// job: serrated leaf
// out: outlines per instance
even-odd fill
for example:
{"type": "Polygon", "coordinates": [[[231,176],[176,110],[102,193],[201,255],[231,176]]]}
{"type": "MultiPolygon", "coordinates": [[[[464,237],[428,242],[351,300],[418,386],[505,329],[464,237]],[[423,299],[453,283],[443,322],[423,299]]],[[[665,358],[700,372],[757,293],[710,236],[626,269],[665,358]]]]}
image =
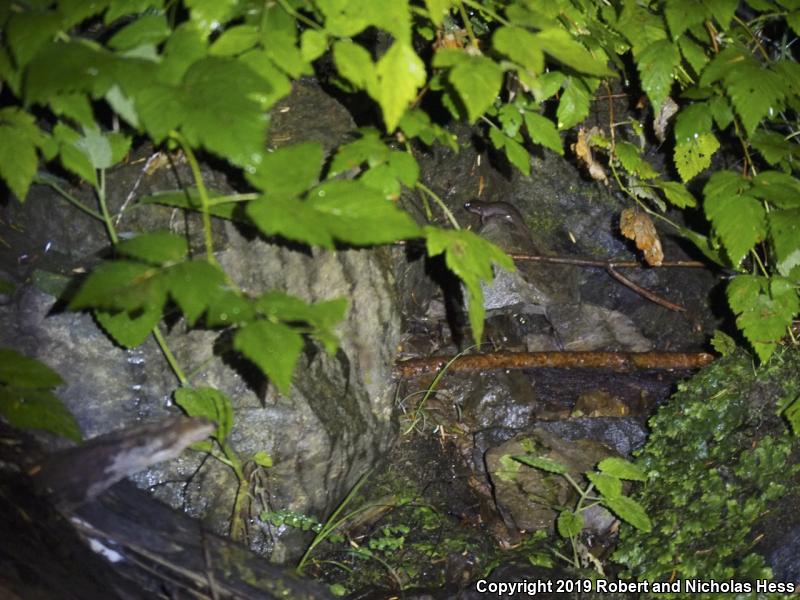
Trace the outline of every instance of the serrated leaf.
{"type": "MultiPolygon", "coordinates": [[[[454,66],[449,73],[448,78],[455,89],[467,113],[468,121],[472,123],[491,107],[499,93],[503,77],[503,71],[494,61],[482,56],[469,56],[454,66]]],[[[436,57],[442,56],[441,51],[436,57]]]]}
{"type": "Polygon", "coordinates": [[[95,318],[107,334],[119,344],[127,348],[135,348],[147,339],[161,318],[162,314],[161,308],[152,306],[134,314],[123,312],[112,313],[101,311],[95,311],[95,318]]]}
{"type": "Polygon", "coordinates": [[[494,277],[492,265],[496,264],[509,272],[515,269],[513,261],[498,247],[470,231],[464,230],[447,230],[430,227],[424,227],[428,254],[431,258],[445,252],[445,265],[464,282],[468,292],[468,316],[475,341],[479,345],[482,336],[485,311],[481,281],[491,284],[494,277]]]}
{"type": "Polygon", "coordinates": [[[43,45],[53,40],[62,27],[62,17],[56,12],[40,12],[27,11],[13,13],[4,26],[7,37],[8,46],[13,54],[17,68],[22,70],[36,54],[43,45]]]}
{"type": "Polygon", "coordinates": [[[800,436],[800,395],[796,399],[787,406],[783,413],[790,425],[795,436],[800,436]]]}
{"type": "Polygon", "coordinates": [[[190,11],[191,20],[196,24],[198,28],[206,34],[211,32],[218,27],[220,23],[224,23],[228,21],[234,13],[239,4],[237,0],[186,0],[185,5],[190,11]]]}
{"type": "Polygon", "coordinates": [[[674,152],[674,161],[679,174],[684,182],[688,181],[710,166],[711,159],[720,146],[716,137],[710,133],[697,136],[690,140],[676,144],[674,152]]]}
{"type": "Polygon", "coordinates": [[[245,64],[272,86],[270,92],[260,97],[260,103],[263,109],[266,110],[274,106],[274,104],[286,96],[291,92],[291,83],[288,77],[274,65],[271,61],[267,59],[265,51],[259,49],[255,49],[245,53],[238,57],[239,62],[245,64]]]}
{"type": "Polygon", "coordinates": [[[376,79],[367,83],[367,90],[370,96],[378,102],[381,107],[387,131],[391,132],[395,130],[400,119],[415,99],[420,88],[425,84],[427,77],[424,63],[417,55],[410,44],[396,40],[385,54],[380,58],[375,66],[376,79]]]}
{"type": "Polygon", "coordinates": [[[640,467],[624,459],[616,457],[610,457],[601,461],[598,465],[598,469],[603,472],[620,479],[645,482],[646,480],[646,474],[640,467]]]}
{"type": "Polygon", "coordinates": [[[309,304],[298,298],[279,292],[270,292],[263,295],[257,300],[256,305],[260,312],[272,321],[278,320],[288,324],[299,322],[304,322],[312,326],[311,335],[321,341],[329,354],[335,353],[338,348],[339,340],[333,328],[344,318],[347,308],[347,300],[343,298],[309,304]]]}
{"type": "Polygon", "coordinates": [[[750,139],[752,145],[770,165],[776,165],[786,158],[791,155],[796,146],[784,138],[784,136],[774,132],[759,130],[754,133],[750,139]]]}
{"type": "Polygon", "coordinates": [[[86,42],[72,41],[47,43],[29,63],[25,86],[25,97],[28,102],[37,102],[46,103],[51,96],[72,92],[89,93],[95,97],[104,95],[113,84],[114,67],[116,59],[108,52],[86,42]]]}
{"type": "Polygon", "coordinates": [[[731,356],[735,351],[737,346],[735,340],[721,330],[715,330],[715,331],[710,341],[710,343],[716,352],[723,356],[731,356]]]}
{"type": "Polygon", "coordinates": [[[660,40],[651,44],[640,53],[637,58],[637,65],[640,75],[642,86],[651,102],[656,113],[660,111],[663,102],[669,96],[673,78],[672,74],[680,63],[680,55],[676,46],[668,40],[660,40]]]}
{"type": "Polygon", "coordinates": [[[505,146],[505,152],[509,162],[517,168],[523,175],[528,176],[530,175],[530,156],[527,150],[520,143],[509,137],[506,141],[505,146]]]}
{"type": "Polygon", "coordinates": [[[706,197],[704,208],[706,215],[714,226],[715,231],[721,240],[733,265],[739,265],[744,256],[760,241],[766,237],[766,215],[762,203],[754,197],[747,195],[731,196],[718,194],[706,197]]]}
{"type": "Polygon", "coordinates": [[[520,27],[500,27],[495,32],[492,39],[494,48],[499,52],[505,55],[534,75],[542,74],[544,67],[544,55],[538,39],[534,34],[520,27]]]}
{"type": "Polygon", "coordinates": [[[568,469],[562,464],[547,458],[523,455],[525,456],[514,456],[513,459],[526,465],[531,467],[540,469],[551,473],[560,474],[564,474],[568,472],[568,469]]]}
{"type": "Polygon", "coordinates": [[[586,476],[602,496],[607,500],[612,498],[616,498],[622,495],[622,481],[617,477],[607,473],[587,472],[586,476]]]}
{"type": "Polygon", "coordinates": [[[717,21],[722,31],[727,30],[734,15],[739,5],[739,0],[706,0],[706,4],[709,8],[710,12],[717,21]]]}
{"type": "Polygon", "coordinates": [[[359,181],[365,185],[379,192],[385,198],[391,200],[395,200],[399,197],[401,190],[400,184],[388,164],[382,164],[368,170],[359,177],[359,181]]]}
{"type": "Polygon", "coordinates": [[[648,532],[652,531],[652,525],[650,520],[643,507],[636,501],[626,496],[620,496],[620,497],[604,499],[603,504],[623,520],[641,531],[648,532]]]}
{"type": "Polygon", "coordinates": [[[678,113],[675,122],[675,139],[677,143],[684,143],[693,139],[699,135],[710,133],[712,130],[712,116],[710,108],[708,104],[704,102],[698,102],[685,107],[678,113]]]}
{"type": "Polygon", "coordinates": [[[660,181],[653,183],[663,191],[668,201],[675,206],[679,208],[696,207],[696,200],[692,194],[685,186],[679,183],[670,181],[668,182],[660,181]]]}
{"type": "Polygon", "coordinates": [[[389,156],[389,166],[393,175],[405,186],[412,189],[416,184],[419,178],[420,169],[418,164],[413,155],[407,152],[393,151],[389,156]]]}
{"type": "Polygon", "coordinates": [[[640,151],[636,146],[628,142],[618,142],[615,146],[614,152],[624,169],[630,173],[638,176],[643,179],[650,179],[655,178],[658,174],[649,163],[642,158],[640,151]]]}
{"type": "Polygon", "coordinates": [[[709,58],[706,53],[705,48],[696,42],[690,36],[681,36],[678,40],[678,45],[684,58],[696,73],[700,73],[708,62],[709,58]]]}
{"type": "Polygon", "coordinates": [[[213,436],[221,442],[225,442],[232,429],[234,418],[232,402],[226,394],[214,388],[207,387],[193,388],[182,387],[175,390],[174,394],[175,402],[191,417],[201,417],[206,418],[216,423],[217,427],[213,436]]]}
{"type": "Polygon", "coordinates": [[[38,158],[36,149],[37,141],[41,141],[44,135],[36,126],[33,116],[15,107],[7,107],[0,110],[0,175],[10,189],[20,201],[24,201],[38,166],[38,158]]]}
{"type": "Polygon", "coordinates": [[[762,68],[755,60],[751,59],[729,71],[725,78],[725,86],[734,108],[739,115],[747,133],[752,133],[763,117],[776,113],[780,109],[781,101],[784,96],[784,83],[781,78],[769,69],[762,68]]]}
{"type": "Polygon", "coordinates": [[[255,171],[246,173],[248,181],[265,192],[267,198],[286,198],[296,196],[306,191],[317,181],[323,160],[323,150],[322,145],[316,142],[304,142],[289,146],[285,146],[270,153],[265,154],[261,163],[256,167],[255,171]]]}
{"type": "Polygon", "coordinates": [[[269,198],[263,197],[247,204],[246,213],[256,226],[266,235],[279,235],[287,239],[313,245],[317,245],[328,248],[333,248],[333,237],[328,228],[325,216],[303,201],[293,198],[269,198]]]}
{"type": "Polygon", "coordinates": [[[267,453],[263,451],[259,451],[252,456],[252,460],[259,466],[265,468],[271,468],[273,465],[273,460],[271,456],[267,453]]]}
{"type": "Polygon", "coordinates": [[[131,311],[151,307],[161,309],[166,299],[166,287],[159,269],[136,262],[119,260],[101,263],[83,282],[69,304],[70,310],[77,310],[90,307],[131,311]]]}
{"type": "Polygon", "coordinates": [[[339,74],[358,89],[365,89],[374,84],[376,77],[375,66],[369,53],[364,47],[356,43],[348,41],[337,41],[333,46],[333,60],[339,74]]]}
{"type": "Polygon", "coordinates": [[[238,25],[225,30],[222,34],[209,48],[209,55],[214,56],[236,56],[252,48],[259,41],[259,34],[258,30],[255,26],[246,24],[238,25]]]}
{"type": "Polygon", "coordinates": [[[565,538],[571,538],[580,534],[584,526],[584,521],[583,517],[580,513],[576,513],[571,510],[567,509],[560,512],[557,521],[557,528],[560,535],[565,538]]]}
{"type": "Polygon", "coordinates": [[[565,89],[561,97],[557,111],[558,129],[563,130],[568,129],[580,122],[588,116],[591,99],[591,93],[583,81],[575,77],[568,77],[567,84],[565,89]]]}
{"type": "Polygon", "coordinates": [[[777,277],[769,278],[744,275],[735,278],[729,282],[727,290],[728,302],[732,309],[737,315],[737,325],[754,347],[762,362],[768,360],[775,348],[776,342],[782,338],[795,315],[800,311],[800,301],[792,283],[786,279],[777,277]]]}
{"type": "Polygon", "coordinates": [[[388,243],[396,240],[417,237],[422,233],[419,226],[403,211],[393,203],[386,200],[379,194],[356,181],[328,181],[309,193],[307,204],[326,220],[327,228],[336,239],[350,244],[365,245],[388,243]]]}
{"type": "Polygon", "coordinates": [[[800,264],[800,207],[789,210],[774,210],[770,212],[768,217],[770,236],[775,254],[777,268],[779,273],[788,277],[794,268],[800,264]]]}
{"type": "Polygon", "coordinates": [[[42,429],[62,436],[77,442],[81,440],[80,428],[72,415],[58,398],[48,390],[43,389],[21,388],[10,386],[0,386],[0,414],[13,426],[24,429],[42,429]]]}
{"type": "Polygon", "coordinates": [[[126,50],[146,44],[158,44],[167,38],[171,31],[164,14],[144,14],[115,33],[108,42],[108,46],[116,50],[126,50]]]}
{"type": "Polygon", "coordinates": [[[209,328],[226,327],[248,323],[254,320],[257,316],[254,304],[250,299],[229,289],[223,289],[207,300],[208,305],[205,319],[205,323],[209,328]]]}
{"type": "Polygon", "coordinates": [[[158,69],[158,79],[165,83],[176,85],[180,83],[189,66],[206,55],[207,51],[207,42],[205,36],[193,22],[185,22],[176,27],[164,45],[162,61],[158,69]]]}
{"type": "Polygon", "coordinates": [[[56,115],[66,117],[85,127],[91,127],[96,126],[92,108],[85,94],[62,94],[50,98],[50,107],[56,115]]]}
{"type": "Polygon", "coordinates": [[[673,39],[678,39],[685,30],[704,21],[707,15],[707,11],[705,3],[694,0],[667,0],[664,9],[664,14],[673,39]]]}
{"type": "MultiPolygon", "coordinates": [[[[202,203],[200,199],[199,194],[195,188],[189,188],[177,191],[169,191],[157,192],[149,196],[144,196],[139,199],[139,204],[156,204],[196,211],[202,211],[202,203]]],[[[209,192],[209,198],[210,204],[209,211],[211,215],[229,220],[233,219],[236,209],[241,203],[234,199],[229,202],[225,202],[226,196],[216,194],[209,192]]]]}
{"type": "Polygon", "coordinates": [[[18,388],[45,389],[60,386],[64,382],[57,373],[39,361],[25,356],[10,348],[0,348],[0,383],[10,385],[18,388]]]}
{"type": "Polygon", "coordinates": [[[604,62],[596,58],[568,33],[559,27],[542,30],[535,34],[538,46],[555,59],[578,72],[599,77],[612,76],[613,73],[604,62]]]}
{"type": "Polygon", "coordinates": [[[163,0],[115,0],[112,2],[108,2],[109,6],[104,16],[104,22],[108,25],[120,17],[132,14],[137,14],[142,13],[148,8],[154,8],[159,9],[163,7],[163,0]]]}
{"type": "Polygon", "coordinates": [[[534,143],[540,144],[560,155],[564,154],[562,142],[555,124],[549,119],[537,113],[529,112],[526,111],[523,116],[527,131],[530,138],[534,143]]]}
{"type": "Polygon", "coordinates": [[[169,293],[184,314],[189,325],[193,326],[197,320],[208,307],[215,302],[222,292],[226,283],[223,272],[217,267],[203,260],[184,262],[169,269],[168,276],[169,293]]]}
{"type": "Polygon", "coordinates": [[[776,171],[762,171],[753,180],[753,184],[750,193],[755,196],[762,199],[779,208],[793,208],[800,207],[800,181],[788,173],[784,173],[776,171]]]}
{"type": "Polygon", "coordinates": [[[120,254],[131,257],[156,265],[161,265],[182,260],[188,252],[188,243],[184,237],[168,232],[155,232],[153,233],[141,234],[131,239],[121,241],[115,246],[115,250],[120,254]]]}
{"type": "Polygon", "coordinates": [[[371,167],[387,162],[392,151],[381,139],[379,132],[373,128],[362,128],[359,132],[361,137],[354,141],[343,145],[338,148],[329,169],[331,178],[350,170],[360,168],[364,163],[371,167]]]}
{"type": "Polygon", "coordinates": [[[303,344],[302,336],[293,328],[279,323],[272,323],[268,321],[256,321],[245,325],[238,330],[234,337],[234,347],[261,369],[270,379],[282,393],[288,393],[294,368],[302,350],[303,344]]]}

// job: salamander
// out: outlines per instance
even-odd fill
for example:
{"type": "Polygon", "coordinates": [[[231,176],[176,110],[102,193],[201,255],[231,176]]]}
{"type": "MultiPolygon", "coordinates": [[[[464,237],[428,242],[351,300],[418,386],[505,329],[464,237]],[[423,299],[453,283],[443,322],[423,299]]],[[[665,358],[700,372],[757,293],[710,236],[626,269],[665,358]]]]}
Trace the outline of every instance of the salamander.
{"type": "Polygon", "coordinates": [[[522,231],[527,232],[528,228],[520,212],[511,204],[503,201],[489,202],[474,200],[464,204],[464,208],[468,211],[480,216],[482,225],[492,218],[498,218],[509,222],[513,224],[522,231]]]}

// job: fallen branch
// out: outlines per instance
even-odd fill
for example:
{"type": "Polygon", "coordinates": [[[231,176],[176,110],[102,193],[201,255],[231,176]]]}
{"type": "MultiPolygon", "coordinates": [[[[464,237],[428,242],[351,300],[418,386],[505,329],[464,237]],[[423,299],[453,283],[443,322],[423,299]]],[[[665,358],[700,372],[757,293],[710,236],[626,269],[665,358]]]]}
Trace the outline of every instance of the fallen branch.
{"type": "Polygon", "coordinates": [[[438,356],[405,360],[395,364],[394,377],[409,378],[440,370],[452,359],[449,370],[458,372],[503,369],[565,368],[580,368],[605,369],[617,372],[628,372],[636,370],[672,370],[697,369],[713,362],[714,356],[707,353],[686,353],[652,352],[637,353],[623,352],[496,352],[492,353],[464,355],[454,361],[452,356],[438,356]]]}
{"type": "Polygon", "coordinates": [[[687,311],[683,306],[673,303],[638,285],[624,276],[613,268],[609,266],[606,270],[613,278],[627,287],[645,298],[670,310],[681,312],[687,311]]]}

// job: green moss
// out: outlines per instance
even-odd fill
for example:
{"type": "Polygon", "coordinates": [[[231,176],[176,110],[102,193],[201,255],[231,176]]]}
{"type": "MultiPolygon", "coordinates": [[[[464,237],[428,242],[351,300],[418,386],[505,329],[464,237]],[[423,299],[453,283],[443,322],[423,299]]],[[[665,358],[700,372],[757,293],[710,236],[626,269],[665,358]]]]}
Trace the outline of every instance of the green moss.
{"type": "MultiPolygon", "coordinates": [[[[684,384],[650,421],[652,433],[636,462],[648,473],[648,482],[637,497],[653,520],[653,533],[643,534],[626,525],[621,528],[620,544],[614,558],[628,567],[626,575],[642,580],[665,581],[685,579],[753,581],[772,577],[761,555],[751,552],[753,526],[771,502],[784,495],[792,476],[798,472],[798,465],[787,466],[787,459],[797,443],[776,415],[778,405],[789,389],[797,386],[800,369],[800,353],[786,350],[758,372],[754,371],[750,358],[741,353],[720,360],[684,384]]],[[[713,598],[713,593],[696,597],[713,598]]]]}

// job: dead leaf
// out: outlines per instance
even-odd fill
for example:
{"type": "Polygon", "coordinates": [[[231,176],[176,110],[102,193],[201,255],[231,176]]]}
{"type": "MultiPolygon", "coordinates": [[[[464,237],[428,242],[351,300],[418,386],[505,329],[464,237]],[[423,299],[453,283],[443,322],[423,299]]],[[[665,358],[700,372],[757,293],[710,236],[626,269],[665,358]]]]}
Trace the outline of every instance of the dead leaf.
{"type": "Polygon", "coordinates": [[[654,132],[657,138],[660,142],[664,142],[666,138],[666,129],[671,118],[677,113],[679,106],[668,96],[663,103],[659,112],[654,119],[653,124],[654,132]]]}
{"type": "Polygon", "coordinates": [[[581,127],[578,132],[577,141],[571,145],[571,149],[579,160],[584,163],[591,177],[596,180],[608,185],[609,184],[608,177],[602,165],[594,159],[585,129],[581,127]]]}
{"type": "Polygon", "coordinates": [[[646,213],[636,208],[627,208],[622,211],[620,218],[620,231],[626,238],[634,240],[638,249],[642,251],[647,264],[653,266],[660,266],[664,258],[662,248],[658,234],[652,221],[646,213]]]}

